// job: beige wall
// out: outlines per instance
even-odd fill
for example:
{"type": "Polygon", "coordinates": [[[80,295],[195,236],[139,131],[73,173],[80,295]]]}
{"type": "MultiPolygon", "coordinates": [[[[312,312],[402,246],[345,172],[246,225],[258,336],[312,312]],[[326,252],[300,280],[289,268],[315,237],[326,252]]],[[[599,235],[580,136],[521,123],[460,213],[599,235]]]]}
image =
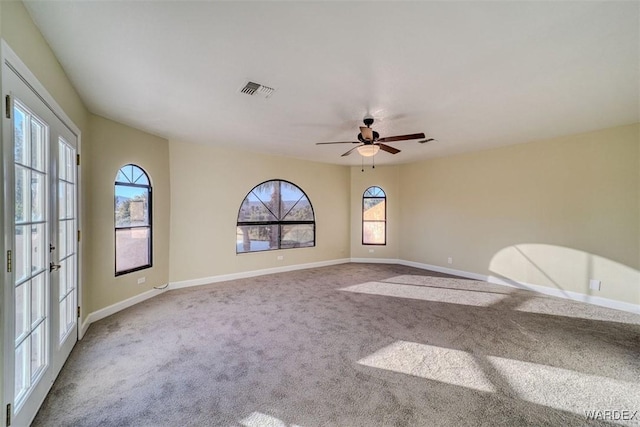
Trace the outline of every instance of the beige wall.
{"type": "Polygon", "coordinates": [[[86,270],[84,283],[86,296],[85,300],[87,313],[92,312],[167,283],[169,278],[170,185],[169,176],[169,145],[167,140],[136,130],[96,115],[91,115],[89,122],[91,144],[84,148],[82,168],[89,171],[85,191],[87,202],[86,216],[90,219],[85,227],[86,270]],[[152,191],[153,267],[136,272],[116,277],[115,271],[114,206],[114,180],[119,169],[127,163],[137,164],[147,172],[152,182],[152,191]],[[137,280],[143,276],[146,280],[144,284],[137,284],[137,280]]]}
{"type": "Polygon", "coordinates": [[[38,30],[21,1],[1,1],[1,36],[9,45],[52,96],[74,123],[84,132],[88,113],[84,105],[46,41],[38,30]]]}
{"type": "Polygon", "coordinates": [[[583,134],[405,165],[401,166],[400,183],[402,201],[400,258],[408,260],[588,294],[636,304],[640,304],[640,223],[639,171],[640,126],[632,125],[583,134]],[[602,280],[602,290],[598,292],[588,290],[589,278],[602,280]],[[453,264],[447,264],[447,257],[453,257],[453,264]]]}
{"type": "Polygon", "coordinates": [[[378,166],[374,169],[369,166],[362,171],[362,167],[350,167],[351,184],[351,211],[350,215],[351,254],[351,258],[369,258],[398,259],[400,247],[400,210],[402,202],[400,198],[399,183],[400,166],[378,166]],[[385,246],[371,245],[362,245],[362,199],[364,191],[371,186],[379,186],[384,190],[387,197],[387,241],[385,246]]]}
{"type": "Polygon", "coordinates": [[[176,282],[225,274],[345,258],[349,258],[349,168],[282,157],[272,156],[181,142],[170,141],[171,172],[171,220],[170,281],[176,282]],[[316,218],[316,247],[236,255],[235,245],[238,209],[244,198],[255,185],[271,179],[284,179],[296,184],[305,191],[313,206],[316,218]],[[284,260],[277,260],[277,256],[282,256],[284,260]]]}

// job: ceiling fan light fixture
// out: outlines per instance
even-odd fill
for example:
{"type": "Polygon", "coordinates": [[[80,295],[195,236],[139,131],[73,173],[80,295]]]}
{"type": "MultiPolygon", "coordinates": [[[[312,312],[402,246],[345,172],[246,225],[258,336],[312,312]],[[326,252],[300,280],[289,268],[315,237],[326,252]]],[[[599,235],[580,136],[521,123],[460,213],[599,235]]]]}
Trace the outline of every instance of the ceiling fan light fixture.
{"type": "Polygon", "coordinates": [[[357,150],[360,155],[364,157],[372,157],[376,155],[379,152],[380,148],[378,145],[370,144],[366,145],[364,145],[357,147],[357,150]]]}

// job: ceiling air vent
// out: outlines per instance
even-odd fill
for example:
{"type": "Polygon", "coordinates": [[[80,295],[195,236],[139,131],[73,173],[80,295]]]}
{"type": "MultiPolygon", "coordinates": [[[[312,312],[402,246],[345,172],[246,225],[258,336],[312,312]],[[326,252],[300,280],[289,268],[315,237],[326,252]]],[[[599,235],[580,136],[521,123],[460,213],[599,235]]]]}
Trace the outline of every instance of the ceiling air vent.
{"type": "Polygon", "coordinates": [[[269,98],[274,91],[273,88],[249,81],[240,91],[240,92],[251,96],[258,95],[264,98],[269,98]]]}

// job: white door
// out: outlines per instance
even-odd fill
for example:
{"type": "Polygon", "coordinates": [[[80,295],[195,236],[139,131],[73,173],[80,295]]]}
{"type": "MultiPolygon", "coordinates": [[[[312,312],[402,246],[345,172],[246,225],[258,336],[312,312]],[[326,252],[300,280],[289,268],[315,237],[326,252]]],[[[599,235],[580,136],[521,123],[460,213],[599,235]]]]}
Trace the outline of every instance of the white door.
{"type": "Polygon", "coordinates": [[[3,153],[5,172],[5,246],[7,250],[7,268],[4,293],[5,297],[5,364],[4,389],[12,426],[28,426],[32,420],[77,340],[77,228],[77,171],[76,162],[77,138],[39,95],[19,77],[16,71],[5,63],[3,67],[2,85],[5,110],[3,117],[3,153]]]}

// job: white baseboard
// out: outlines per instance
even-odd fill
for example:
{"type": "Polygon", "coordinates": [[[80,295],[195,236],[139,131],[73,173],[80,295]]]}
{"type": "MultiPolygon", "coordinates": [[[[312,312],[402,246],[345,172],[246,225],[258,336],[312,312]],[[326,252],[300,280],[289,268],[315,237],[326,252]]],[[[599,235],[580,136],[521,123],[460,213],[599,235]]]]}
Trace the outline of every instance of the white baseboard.
{"type": "Polygon", "coordinates": [[[170,282],[168,289],[170,290],[203,285],[233,280],[253,277],[277,273],[286,272],[304,269],[328,266],[347,263],[351,260],[346,258],[344,259],[340,259],[301,264],[278,267],[244,272],[226,274],[175,282],[170,282]]]}
{"type": "Polygon", "coordinates": [[[96,311],[89,314],[82,323],[80,328],[79,339],[83,337],[91,323],[95,322],[141,302],[156,296],[166,291],[168,289],[152,289],[145,292],[96,311]]]}
{"type": "Polygon", "coordinates": [[[401,260],[397,259],[377,258],[350,258],[350,262],[355,263],[361,263],[392,264],[400,264],[401,260]]]}
{"type": "Polygon", "coordinates": [[[640,314],[640,305],[584,294],[577,292],[537,285],[489,275],[485,275],[428,264],[420,263],[411,261],[399,260],[399,264],[463,277],[478,280],[485,281],[494,284],[529,290],[535,292],[551,296],[577,301],[637,314],[640,314]]]}

